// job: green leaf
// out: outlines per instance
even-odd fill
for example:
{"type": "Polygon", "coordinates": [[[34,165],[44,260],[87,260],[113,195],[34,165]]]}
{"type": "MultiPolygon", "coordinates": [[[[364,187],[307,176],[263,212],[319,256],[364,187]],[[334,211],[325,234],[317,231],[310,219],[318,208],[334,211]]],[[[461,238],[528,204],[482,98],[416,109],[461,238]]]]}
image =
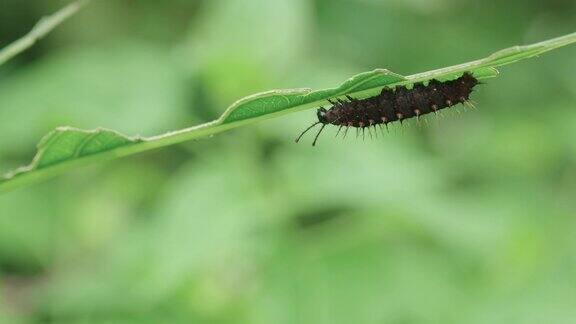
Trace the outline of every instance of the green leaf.
{"type": "Polygon", "coordinates": [[[61,173],[74,167],[94,162],[111,160],[116,158],[171,145],[210,135],[241,126],[326,104],[328,99],[349,94],[359,98],[371,97],[378,94],[383,87],[391,87],[436,79],[444,80],[456,78],[466,71],[471,72],[479,79],[494,77],[498,75],[497,67],[533,57],[554,49],[576,42],[576,33],[527,46],[517,46],[497,52],[483,59],[449,67],[408,76],[403,76],[384,69],[378,69],[356,75],[342,83],[339,87],[315,91],[308,89],[275,90],[257,94],[240,99],[231,106],[215,121],[153,137],[143,138],[131,138],[110,130],[101,129],[86,131],[67,127],[59,128],[47,135],[38,145],[38,152],[30,165],[16,170],[0,180],[0,192],[36,182],[61,173]]]}
{"type": "Polygon", "coordinates": [[[41,140],[38,147],[38,153],[33,163],[33,168],[44,168],[68,160],[84,157],[142,141],[139,139],[130,139],[116,132],[102,129],[103,130],[88,131],[65,127],[61,127],[53,131],[41,140]]]}

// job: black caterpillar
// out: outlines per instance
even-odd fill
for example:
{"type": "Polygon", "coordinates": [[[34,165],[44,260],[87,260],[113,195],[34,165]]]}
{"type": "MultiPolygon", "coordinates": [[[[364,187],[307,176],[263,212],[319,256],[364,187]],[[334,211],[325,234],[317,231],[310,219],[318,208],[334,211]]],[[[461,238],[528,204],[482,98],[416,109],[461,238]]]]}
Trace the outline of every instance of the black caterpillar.
{"type": "Polygon", "coordinates": [[[413,117],[417,117],[462,103],[473,107],[469,101],[469,97],[475,86],[480,83],[471,73],[467,72],[460,77],[454,80],[443,82],[433,79],[426,85],[416,82],[411,90],[401,85],[395,88],[384,88],[379,95],[363,99],[356,99],[346,95],[348,101],[340,99],[336,101],[328,100],[333,106],[327,110],[322,107],[317,110],[318,121],[302,132],[295,141],[299,142],[304,134],[318,124],[323,124],[312,144],[314,146],[325,126],[329,124],[339,126],[337,136],[343,127],[346,127],[344,137],[349,127],[362,129],[384,125],[396,121],[402,121],[413,117]]]}

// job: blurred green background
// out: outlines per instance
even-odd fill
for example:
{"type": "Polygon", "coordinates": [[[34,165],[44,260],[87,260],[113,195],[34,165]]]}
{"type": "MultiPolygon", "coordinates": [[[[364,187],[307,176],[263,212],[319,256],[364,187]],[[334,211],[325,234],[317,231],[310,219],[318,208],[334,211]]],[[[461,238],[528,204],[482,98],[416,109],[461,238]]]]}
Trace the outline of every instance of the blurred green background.
{"type": "MultiPolygon", "coordinates": [[[[214,137],[74,171],[49,181],[0,196],[0,323],[576,323],[576,45],[505,68],[472,96],[480,110],[463,113],[446,112],[443,118],[428,117],[428,125],[396,127],[378,140],[334,139],[335,127],[326,131],[315,149],[310,146],[311,136],[297,146],[292,139],[316,118],[312,110],[241,128],[214,137]]],[[[109,127],[130,135],[153,135],[215,119],[233,100],[257,92],[276,88],[333,87],[355,73],[383,67],[405,75],[468,61],[515,44],[535,42],[575,31],[576,4],[575,0],[388,0],[97,0],[29,51],[0,68],[0,170],[4,172],[30,161],[39,138],[58,125],[86,128],[109,127]]],[[[5,46],[27,32],[40,16],[57,10],[67,2],[50,0],[0,0],[0,46],[5,46]]]]}

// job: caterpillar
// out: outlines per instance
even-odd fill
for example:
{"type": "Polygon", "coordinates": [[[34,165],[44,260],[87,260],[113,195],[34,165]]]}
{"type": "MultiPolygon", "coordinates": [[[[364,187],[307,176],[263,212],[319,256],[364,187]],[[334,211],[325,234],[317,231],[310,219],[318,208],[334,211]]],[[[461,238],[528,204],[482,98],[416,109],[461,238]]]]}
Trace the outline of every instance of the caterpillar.
{"type": "Polygon", "coordinates": [[[328,109],[321,107],[317,110],[318,121],[307,128],[296,139],[297,144],[304,134],[317,125],[322,124],[311,145],[315,146],[320,135],[328,124],[339,126],[337,137],[343,127],[345,128],[344,137],[345,137],[349,127],[354,127],[363,131],[367,128],[385,125],[387,127],[390,122],[401,121],[414,117],[418,118],[423,115],[438,111],[459,104],[463,104],[473,107],[469,100],[474,87],[480,83],[470,72],[465,72],[462,76],[456,79],[442,82],[435,79],[430,80],[428,84],[416,83],[410,89],[404,86],[400,86],[393,88],[383,88],[379,95],[363,99],[356,99],[346,94],[347,101],[339,98],[335,100],[327,99],[332,106],[328,109]]]}

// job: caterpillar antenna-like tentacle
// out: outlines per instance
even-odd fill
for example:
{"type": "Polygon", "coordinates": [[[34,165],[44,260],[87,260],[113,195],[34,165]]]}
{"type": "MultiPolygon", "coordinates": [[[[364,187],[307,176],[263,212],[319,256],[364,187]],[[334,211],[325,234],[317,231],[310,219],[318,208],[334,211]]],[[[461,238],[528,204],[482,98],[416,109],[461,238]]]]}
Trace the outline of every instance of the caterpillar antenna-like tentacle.
{"type": "Polygon", "coordinates": [[[325,128],[326,124],[323,124],[321,128],[315,137],[314,142],[313,140],[312,146],[315,146],[320,135],[324,128],[325,128]]]}
{"type": "Polygon", "coordinates": [[[317,122],[313,124],[306,129],[299,135],[295,141],[297,144],[306,132],[307,132],[315,126],[321,123],[322,122],[317,122]]]}

